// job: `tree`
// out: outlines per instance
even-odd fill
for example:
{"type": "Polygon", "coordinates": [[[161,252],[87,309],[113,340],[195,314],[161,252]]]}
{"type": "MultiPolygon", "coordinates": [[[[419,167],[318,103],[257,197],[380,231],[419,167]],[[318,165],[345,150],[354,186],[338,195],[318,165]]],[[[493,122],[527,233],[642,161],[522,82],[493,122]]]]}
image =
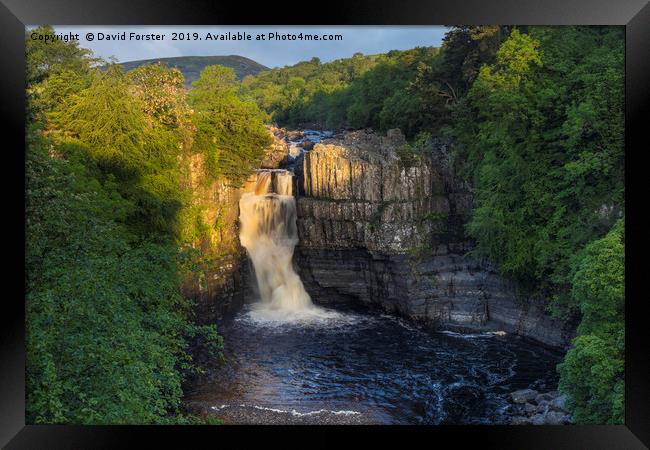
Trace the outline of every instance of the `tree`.
{"type": "Polygon", "coordinates": [[[606,424],[622,424],[624,420],[624,316],[625,293],[624,272],[625,263],[624,234],[624,223],[621,219],[605,237],[590,243],[582,253],[573,281],[572,295],[581,308],[582,321],[578,329],[579,335],[574,341],[562,364],[558,368],[561,375],[560,389],[568,394],[570,399],[569,404],[575,419],[579,423],[606,424]]]}
{"type": "Polygon", "coordinates": [[[26,80],[29,87],[43,82],[49,77],[62,71],[76,72],[80,74],[87,73],[92,66],[101,62],[100,58],[93,58],[90,50],[79,47],[77,41],[52,40],[46,44],[39,40],[30,39],[30,35],[52,35],[56,32],[51,26],[45,25],[27,31],[25,40],[26,50],[26,80]]]}
{"type": "Polygon", "coordinates": [[[140,99],[143,105],[144,112],[148,115],[157,119],[164,125],[176,128],[187,126],[189,111],[185,99],[184,78],[182,73],[176,68],[169,68],[158,63],[141,66],[127,73],[127,78],[132,86],[131,90],[134,96],[140,99]]]}
{"type": "Polygon", "coordinates": [[[264,126],[264,115],[253,101],[242,99],[238,94],[234,69],[218,66],[209,66],[204,69],[198,80],[193,83],[193,88],[189,95],[189,103],[195,111],[194,120],[197,131],[194,148],[206,155],[206,167],[210,176],[214,178],[224,175],[235,185],[242,183],[249,175],[253,169],[258,167],[266,149],[270,143],[270,137],[264,126]]]}
{"type": "Polygon", "coordinates": [[[92,72],[90,86],[73,96],[65,104],[53,111],[50,115],[52,122],[64,135],[84,144],[89,155],[107,170],[119,172],[124,179],[135,175],[145,164],[148,153],[147,140],[148,128],[143,106],[136,97],[129,95],[129,86],[121,68],[112,64],[105,72],[92,72]]]}
{"type": "Polygon", "coordinates": [[[578,250],[608,229],[614,220],[622,215],[623,193],[622,98],[623,79],[622,38],[620,30],[573,27],[549,28],[530,27],[527,34],[514,30],[498,50],[494,65],[483,66],[468,95],[455,107],[452,137],[456,138],[455,155],[457,170],[471,180],[475,190],[476,206],[467,230],[477,243],[474,254],[497,263],[502,271],[517,278],[538,294],[553,298],[559,315],[571,316],[575,308],[566,294],[571,282],[573,257],[578,250]]]}
{"type": "Polygon", "coordinates": [[[39,40],[30,39],[32,34],[43,35],[55,34],[53,29],[49,24],[26,31],[25,45],[26,49],[26,73],[27,119],[32,121],[43,120],[40,116],[43,112],[51,110],[68,96],[87,87],[89,75],[92,67],[102,62],[101,58],[94,58],[90,50],[79,47],[77,41],[54,40],[46,44],[39,40]]]}

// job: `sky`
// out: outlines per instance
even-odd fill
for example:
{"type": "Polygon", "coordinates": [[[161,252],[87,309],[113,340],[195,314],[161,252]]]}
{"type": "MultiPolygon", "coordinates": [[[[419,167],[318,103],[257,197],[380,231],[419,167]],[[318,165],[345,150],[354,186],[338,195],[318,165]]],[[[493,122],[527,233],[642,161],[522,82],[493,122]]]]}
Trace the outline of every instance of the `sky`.
{"type": "Polygon", "coordinates": [[[326,26],[138,26],[54,26],[55,33],[78,33],[80,46],[91,49],[95,55],[107,59],[113,57],[119,62],[166,57],[185,56],[241,55],[269,67],[280,67],[317,57],[323,62],[351,56],[357,52],[368,54],[384,53],[391,50],[402,50],[422,46],[440,46],[447,28],[442,26],[326,26]],[[297,36],[301,33],[313,35],[343,35],[342,40],[283,40],[277,37],[268,41],[269,33],[297,36]],[[212,36],[222,36],[228,33],[250,34],[253,40],[208,40],[208,32],[212,36]],[[162,40],[141,40],[129,39],[131,32],[141,35],[150,34],[165,35],[162,40]],[[126,40],[108,40],[99,38],[100,34],[109,35],[125,33],[126,40]],[[189,33],[191,40],[172,40],[172,32],[189,33]],[[89,41],[86,37],[88,33],[93,33],[93,40],[89,41]],[[266,40],[256,40],[257,35],[264,35],[266,40]],[[195,40],[196,35],[201,39],[195,40]]]}

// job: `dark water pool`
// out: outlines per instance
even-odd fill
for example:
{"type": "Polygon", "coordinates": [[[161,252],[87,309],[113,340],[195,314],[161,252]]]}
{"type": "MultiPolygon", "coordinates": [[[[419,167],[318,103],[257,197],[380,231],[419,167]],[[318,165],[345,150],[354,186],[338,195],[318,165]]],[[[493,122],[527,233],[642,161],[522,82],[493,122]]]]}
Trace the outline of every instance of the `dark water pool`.
{"type": "Polygon", "coordinates": [[[438,333],[421,330],[398,318],[371,312],[320,310],[315,318],[298,317],[288,323],[256,313],[249,304],[235,316],[218,324],[220,333],[224,336],[226,362],[204,379],[194,382],[186,394],[186,400],[207,403],[216,411],[243,405],[263,410],[286,411],[299,415],[325,410],[346,414],[362,414],[376,423],[397,424],[489,424],[508,423],[508,394],[514,390],[529,387],[551,390],[558,384],[555,368],[561,356],[531,342],[511,335],[438,333]]]}

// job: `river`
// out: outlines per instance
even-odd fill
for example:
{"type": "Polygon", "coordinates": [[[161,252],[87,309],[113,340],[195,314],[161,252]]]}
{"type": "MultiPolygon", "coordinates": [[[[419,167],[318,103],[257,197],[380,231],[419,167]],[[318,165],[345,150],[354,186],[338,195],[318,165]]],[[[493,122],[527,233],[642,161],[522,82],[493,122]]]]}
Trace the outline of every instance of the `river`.
{"type": "Polygon", "coordinates": [[[372,311],[322,310],[317,319],[280,321],[258,316],[253,306],[247,304],[240,312],[218,324],[225,341],[225,363],[194,384],[185,397],[188,402],[200,405],[230,423],[320,423],[316,416],[335,417],[337,423],[420,424],[501,424],[510,421],[508,393],[521,388],[554,388],[558,382],[554,366],[561,360],[558,354],[515,336],[491,334],[460,334],[449,332],[431,332],[417,327],[398,318],[372,311]],[[312,417],[316,422],[299,420],[312,417]]]}

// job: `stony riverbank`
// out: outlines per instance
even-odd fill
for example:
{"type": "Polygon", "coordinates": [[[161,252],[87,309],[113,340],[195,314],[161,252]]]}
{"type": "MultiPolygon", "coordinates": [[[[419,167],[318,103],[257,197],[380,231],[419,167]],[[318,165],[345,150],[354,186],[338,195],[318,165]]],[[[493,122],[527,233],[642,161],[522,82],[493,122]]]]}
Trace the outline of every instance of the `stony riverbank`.
{"type": "Polygon", "coordinates": [[[561,425],[573,423],[567,408],[567,396],[556,391],[542,392],[532,389],[521,389],[510,394],[510,398],[511,402],[510,411],[513,415],[511,425],[561,425]]]}

